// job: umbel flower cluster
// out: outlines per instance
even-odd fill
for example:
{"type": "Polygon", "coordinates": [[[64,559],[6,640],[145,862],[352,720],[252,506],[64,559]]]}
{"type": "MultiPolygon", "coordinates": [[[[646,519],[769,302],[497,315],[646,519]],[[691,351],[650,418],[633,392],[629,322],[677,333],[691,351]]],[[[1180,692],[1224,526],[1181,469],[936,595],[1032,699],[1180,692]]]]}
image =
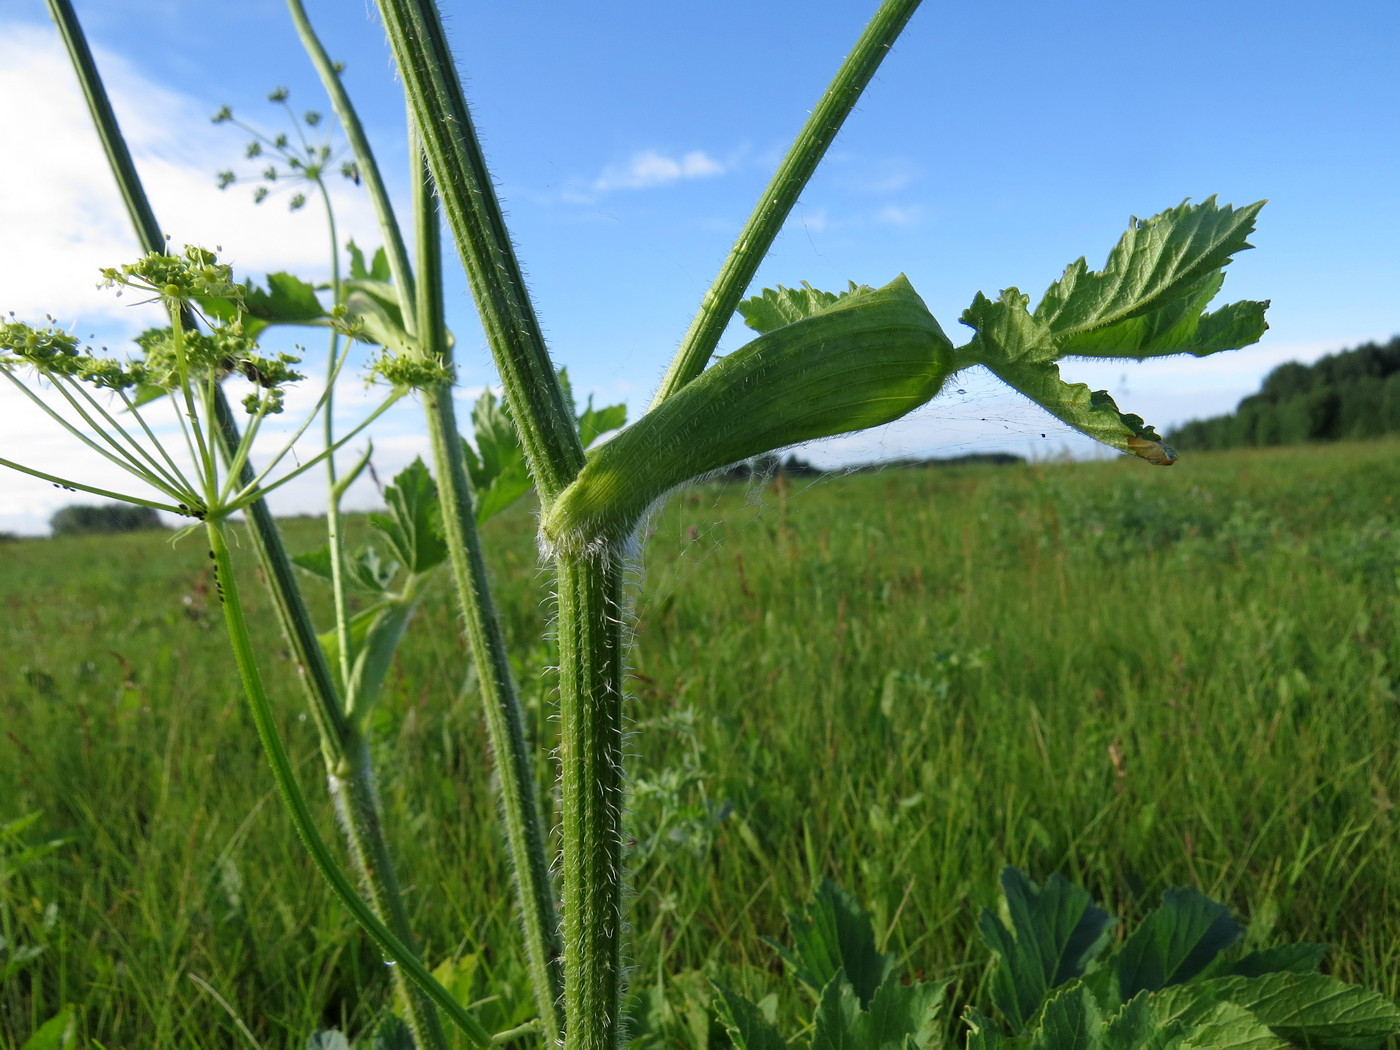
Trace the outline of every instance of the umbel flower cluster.
{"type": "Polygon", "coordinates": [[[263,354],[253,335],[262,328],[248,313],[249,286],[233,281],[231,268],[206,248],[188,246],[179,252],[153,252],[131,264],[101,269],[101,286],[134,292],[162,305],[171,323],[143,332],[133,340],[139,352],[122,358],[88,346],[49,317],[43,325],[31,325],[11,315],[0,324],[0,373],[59,425],[99,455],[157,492],[157,496],[126,494],[88,485],[5,460],[0,463],[61,485],[198,518],[228,515],[302,470],[304,466],[268,485],[267,476],[305,428],[305,423],[259,476],[246,475],[249,451],[263,418],[283,412],[286,386],[305,377],[294,368],[301,358],[287,353],[263,354]],[[217,415],[226,410],[222,382],[235,374],[252,384],[242,403],[250,419],[237,448],[216,456],[217,415]],[[172,397],[179,434],[173,441],[159,437],[160,428],[143,415],[143,405],[172,397]],[[43,386],[50,386],[57,397],[43,397],[43,386]]]}
{"type": "Polygon", "coordinates": [[[50,381],[88,384],[93,388],[121,393],[131,390],[129,409],[192,384],[219,380],[238,372],[256,387],[242,402],[249,415],[277,414],[283,410],[285,385],[304,378],[291,367],[301,359],[283,352],[269,358],[261,354],[255,341],[246,335],[240,309],[231,322],[210,325],[208,334],[180,323],[180,313],[212,298],[241,307],[245,287],[232,281],[230,266],[218,262],[215,253],[190,245],[179,256],[152,253],[134,263],[102,270],[102,286],[148,293],[172,315],[172,326],[148,329],[134,339],[142,354],[123,360],[82,345],[79,338],[57,327],[52,316],[39,328],[14,318],[0,323],[0,368],[10,373],[22,365],[50,381]]]}

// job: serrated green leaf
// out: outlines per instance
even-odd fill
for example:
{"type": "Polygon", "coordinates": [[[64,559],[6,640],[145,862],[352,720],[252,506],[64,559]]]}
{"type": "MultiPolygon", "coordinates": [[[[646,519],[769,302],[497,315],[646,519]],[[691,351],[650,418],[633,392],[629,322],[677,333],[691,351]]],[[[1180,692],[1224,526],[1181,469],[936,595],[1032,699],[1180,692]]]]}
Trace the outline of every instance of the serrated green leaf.
{"type": "Polygon", "coordinates": [[[1024,1029],[1053,988],[1081,975],[1086,965],[1104,948],[1112,919],[1094,904],[1088,893],[1054,874],[1041,889],[1013,866],[1002,871],[1001,879],[1010,926],[1009,930],[992,912],[984,911],[978,926],[986,942],[1000,957],[991,982],[992,998],[1016,1033],[1024,1029]]]}
{"type": "Polygon", "coordinates": [[[591,394],[586,408],[577,418],[578,430],[582,446],[586,449],[601,435],[622,428],[626,423],[626,403],[621,403],[601,408],[594,408],[591,394]]]}
{"type": "Polygon", "coordinates": [[[947,1001],[948,983],[937,984],[920,981],[905,985],[891,974],[877,989],[868,1006],[868,1046],[904,1050],[908,1047],[921,1050],[938,1046],[940,1039],[940,1018],[947,1001]]]}
{"type": "Polygon", "coordinates": [[[963,1014],[963,1020],[968,1032],[965,1046],[967,1050],[1007,1050],[1012,1044],[997,1025],[984,1015],[977,1011],[969,1009],[963,1014]]]}
{"type": "Polygon", "coordinates": [[[961,365],[978,363],[1073,427],[1101,441],[1159,465],[1171,465],[1176,455],[1135,415],[1120,412],[1107,393],[1062,381],[1054,362],[1065,356],[1142,358],[1181,353],[1203,355],[1250,345],[1268,328],[1263,316],[1268,302],[1239,301],[1209,313],[1202,312],[1222,286],[1222,269],[1236,253],[1250,247],[1246,240],[1262,202],[1239,209],[1217,206],[1213,197],[1199,205],[1185,203],[1144,221],[1134,219],[1102,271],[1089,271],[1082,257],[1050,288],[1032,314],[1027,295],[1008,287],[994,302],[979,293],[960,319],[978,332],[971,342],[957,352],[961,365]]]}
{"type": "Polygon", "coordinates": [[[246,335],[254,339],[266,328],[275,325],[309,325],[325,323],[328,315],[317,296],[313,285],[289,273],[280,272],[267,275],[267,288],[263,289],[249,281],[240,303],[221,298],[197,297],[201,308],[212,317],[227,322],[238,318],[241,306],[246,335]]]}
{"type": "Polygon", "coordinates": [[[839,969],[821,990],[817,1008],[814,1014],[811,1050],[885,1050],[869,1039],[868,1016],[862,1013],[860,1001],[846,977],[839,969]]]}
{"type": "Polygon", "coordinates": [[[787,1050],[786,1042],[776,1028],[762,1015],[757,1007],[742,995],[716,982],[711,982],[719,994],[716,1004],[719,1018],[738,1050],[787,1050]]]}
{"type": "Polygon", "coordinates": [[[1255,977],[1270,973],[1281,972],[1309,973],[1317,972],[1328,950],[1327,944],[1300,942],[1251,952],[1230,964],[1216,975],[1221,976],[1234,976],[1255,977]]]}
{"type": "Polygon", "coordinates": [[[476,520],[479,525],[507,508],[529,491],[532,486],[523,450],[513,423],[503,404],[488,390],[477,400],[472,413],[475,448],[463,440],[467,471],[474,491],[476,520]]]}
{"type": "Polygon", "coordinates": [[[1031,1039],[1031,1050],[1107,1050],[1107,1031],[1102,1014],[1093,997],[1083,985],[1077,983],[1057,991],[1045,1004],[1031,1039]]]}
{"type": "Polygon", "coordinates": [[[1200,973],[1223,951],[1237,942],[1244,931],[1225,906],[1189,888],[1173,888],[1164,892],[1161,905],[1148,914],[1128,938],[1113,960],[1122,1000],[1129,1000],[1142,991],[1153,991],[1188,980],[1200,973]]]}
{"type": "Polygon", "coordinates": [[[1083,256],[1069,266],[1062,277],[1048,289],[1034,315],[1062,340],[1070,341],[1089,332],[1143,316],[1192,296],[1198,284],[1229,263],[1234,255],[1251,247],[1247,240],[1263,201],[1239,208],[1217,206],[1214,195],[1197,206],[1187,202],[1145,220],[1133,219],[1101,271],[1089,271],[1083,256]]]}
{"type": "Polygon", "coordinates": [[[1116,1015],[1107,1021],[1105,1044],[1117,1050],[1175,1050],[1180,1045],[1181,1025],[1173,1023],[1161,1024],[1154,1012],[1150,996],[1146,992],[1125,1003],[1116,1015]]]}
{"type": "Polygon", "coordinates": [[[370,280],[386,282],[390,279],[391,273],[385,248],[381,245],[374,253],[370,267],[365,268],[363,251],[352,240],[347,243],[347,248],[350,258],[350,266],[349,279],[354,280],[370,280]]]}
{"type": "Polygon", "coordinates": [[[737,308],[747,326],[763,334],[822,312],[853,291],[870,290],[851,281],[848,290],[840,293],[825,292],[814,288],[804,281],[801,288],[788,288],[781,285],[773,289],[764,289],[760,295],[740,302],[737,308]]]}
{"type": "Polygon", "coordinates": [[[439,508],[436,486],[421,459],[417,459],[403,470],[384,491],[388,512],[368,514],[369,523],[377,529],[403,566],[411,573],[426,572],[442,562],[448,554],[439,523],[439,508]]]}
{"type": "Polygon", "coordinates": [[[1380,994],[1321,974],[1282,972],[1255,977],[1230,976],[1203,981],[1220,1000],[1241,1004],[1286,1041],[1312,1047],[1335,1047],[1350,1050],[1368,1050],[1400,1031],[1400,1007],[1380,994]]]}
{"type": "Polygon", "coordinates": [[[1178,1044],[1182,1050],[1288,1050],[1288,1044],[1247,1009],[1233,1002],[1218,1002],[1202,1017],[1184,1029],[1178,1044]]]}
{"type": "Polygon", "coordinates": [[[854,898],[828,879],[823,879],[812,898],[799,913],[789,913],[788,920],[795,947],[790,951],[778,948],[783,957],[793,968],[795,975],[814,992],[821,993],[838,973],[844,973],[862,1005],[868,1004],[891,970],[893,957],[878,952],[869,917],[854,898]]]}
{"type": "MultiPolygon", "coordinates": [[[[346,560],[343,579],[353,589],[370,593],[382,593],[387,590],[400,566],[396,561],[382,559],[377,549],[367,544],[346,560]]],[[[320,548],[291,556],[292,562],[301,569],[326,581],[333,580],[330,547],[324,544],[320,548]]]]}

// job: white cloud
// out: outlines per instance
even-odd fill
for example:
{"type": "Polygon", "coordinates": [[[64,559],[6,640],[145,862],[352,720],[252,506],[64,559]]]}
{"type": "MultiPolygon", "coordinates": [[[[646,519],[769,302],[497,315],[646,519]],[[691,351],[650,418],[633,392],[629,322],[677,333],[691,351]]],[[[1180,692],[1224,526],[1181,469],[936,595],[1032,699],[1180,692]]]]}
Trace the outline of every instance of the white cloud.
{"type": "MultiPolygon", "coordinates": [[[[157,308],[97,290],[99,268],[131,260],[140,252],[66,55],[52,32],[20,23],[0,23],[0,123],[14,149],[0,172],[0,311],[34,322],[51,313],[61,325],[117,350],[131,334],[166,321],[157,308]]],[[[225,167],[243,171],[241,134],[210,122],[212,107],[149,80],[121,57],[100,51],[95,57],[156,214],[174,242],[218,246],[239,277],[286,269],[315,281],[329,270],[323,214],[313,206],[288,215],[285,194],[274,194],[260,208],[251,205],[249,186],[218,190],[214,174],[225,167]]],[[[8,382],[0,384],[0,453],[33,469],[140,496],[139,483],[62,431],[8,382]]],[[[51,512],[65,504],[100,498],[70,492],[18,472],[0,469],[0,531],[43,532],[51,512]]],[[[290,388],[287,413],[269,426],[263,455],[271,453],[276,431],[298,421],[320,392],[314,379],[323,333],[299,330],[279,337],[277,350],[299,340],[310,344],[307,382],[290,388]]],[[[331,187],[341,236],[372,246],[381,240],[368,198],[337,179],[331,187]]],[[[278,513],[318,511],[324,506],[324,474],[315,468],[271,500],[278,513]]],[[[338,385],[336,419],[342,433],[376,391],[366,391],[356,370],[350,369],[338,385]]],[[[416,408],[403,406],[375,423],[374,434],[411,436],[420,425],[416,408]]],[[[395,446],[378,466],[388,476],[413,457],[395,446]]],[[[368,480],[352,488],[349,504],[364,506],[378,500],[368,480]]],[[[315,455],[317,424],[298,445],[297,456],[315,455]]]]}
{"type": "MultiPolygon", "coordinates": [[[[98,268],[131,260],[139,250],[68,60],[55,35],[24,24],[0,24],[0,119],[9,142],[26,146],[0,168],[0,222],[5,250],[0,255],[0,308],[30,319],[51,312],[62,324],[77,321],[84,332],[96,324],[126,335],[160,320],[151,309],[136,310],[110,292],[96,290],[98,268]]],[[[312,206],[289,216],[284,196],[275,194],[261,207],[252,206],[247,186],[219,191],[214,174],[225,167],[241,170],[242,137],[229,127],[210,124],[210,108],[147,79],[119,56],[101,51],[95,56],[137,167],[158,218],[174,244],[218,245],[239,274],[281,269],[318,274],[327,268],[323,217],[312,206]]],[[[332,183],[339,225],[366,243],[378,243],[377,226],[365,193],[332,183]]]]}
{"type": "Polygon", "coordinates": [[[906,227],[915,225],[921,220],[923,210],[919,205],[905,206],[890,205],[879,210],[875,216],[875,221],[882,224],[906,227]]]}
{"type": "Polygon", "coordinates": [[[726,166],[700,150],[690,151],[677,157],[666,155],[655,150],[645,150],[633,154],[625,163],[608,166],[592,185],[596,191],[644,188],[666,185],[681,180],[719,176],[727,171],[726,166]]]}

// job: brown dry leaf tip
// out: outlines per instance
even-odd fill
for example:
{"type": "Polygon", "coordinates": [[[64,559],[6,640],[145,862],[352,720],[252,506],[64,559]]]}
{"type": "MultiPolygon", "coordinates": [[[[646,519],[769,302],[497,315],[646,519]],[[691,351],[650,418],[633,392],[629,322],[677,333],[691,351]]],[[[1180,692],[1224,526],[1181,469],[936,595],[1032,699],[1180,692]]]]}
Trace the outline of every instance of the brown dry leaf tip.
{"type": "Polygon", "coordinates": [[[1131,435],[1127,441],[1128,449],[1135,455],[1154,465],[1169,466],[1173,465],[1177,458],[1175,451],[1162,442],[1146,439],[1136,435],[1131,435]]]}

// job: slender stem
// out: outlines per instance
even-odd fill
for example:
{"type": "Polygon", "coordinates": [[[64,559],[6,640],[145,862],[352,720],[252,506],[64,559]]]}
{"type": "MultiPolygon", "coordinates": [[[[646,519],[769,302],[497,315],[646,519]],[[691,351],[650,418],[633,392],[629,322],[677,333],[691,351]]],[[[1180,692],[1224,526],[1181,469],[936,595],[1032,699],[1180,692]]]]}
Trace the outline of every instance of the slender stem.
{"type": "MultiPolygon", "coordinates": [[[[328,773],[329,789],[339,814],[354,863],[361,875],[361,883],[375,914],[417,959],[417,950],[411,938],[409,919],[397,881],[394,863],[381,828],[380,807],[367,737],[357,729],[345,745],[345,763],[328,773]]],[[[394,982],[406,1008],[407,1019],[417,1046],[423,1050],[447,1050],[448,1042],[431,995],[402,966],[394,969],[394,982]]]]}
{"type": "MultiPolygon", "coordinates": [[[[520,702],[511,676],[506,647],[492,599],[450,387],[444,384],[422,392],[435,463],[442,521],[459,602],[478,675],[491,745],[497,768],[502,813],[520,910],[527,964],[545,1038],[550,1045],[559,1043],[564,1027],[561,1003],[563,989],[558,924],[531,759],[520,702]]],[[[414,210],[418,251],[417,326],[420,343],[452,372],[452,353],[445,328],[441,290],[441,258],[438,222],[430,175],[417,149],[421,170],[415,183],[414,210]]],[[[411,144],[417,146],[417,133],[411,135],[411,144]]]]}
{"type": "Polygon", "coordinates": [[[614,1050],[618,1046],[621,983],[623,816],[624,794],[622,696],[622,557],[613,550],[560,555],[557,562],[558,639],[560,664],[560,752],[562,791],[565,1001],[568,1013],[565,1047],[569,1050],[614,1050]]]}
{"type": "Polygon", "coordinates": [[[508,234],[435,4],[430,0],[377,0],[394,55],[457,249],[462,260],[506,396],[518,421],[522,445],[540,497],[546,505],[573,479],[584,462],[583,449],[552,364],[508,234]]]}
{"type": "Polygon", "coordinates": [[[917,7],[920,0],[884,0],[819,101],[765,189],[703,300],[653,400],[653,406],[668,398],[701,373],[707,365],[740,300],[819,163],[883,59],[917,7]]]}
{"type": "Polygon", "coordinates": [[[82,491],[115,500],[167,511],[176,514],[184,514],[184,510],[177,506],[87,485],[31,468],[0,456],[0,465],[52,483],[58,487],[82,491]]]}
{"type": "Polygon", "coordinates": [[[403,940],[390,931],[349,882],[320,835],[283,744],[256,664],[221,521],[208,521],[206,529],[226,624],[249,709],[279,790],[296,831],[315,864],[341,902],[386,955],[431,1001],[444,1010],[475,1047],[490,1046],[492,1036],[442,987],[403,940]]]}
{"type": "MultiPolygon", "coordinates": [[[[354,890],[315,829],[276,730],[251,651],[220,523],[209,523],[210,548],[225,589],[222,596],[230,635],[258,730],[293,822],[315,863],[350,912],[397,965],[394,974],[401,989],[410,981],[444,1010],[475,1047],[490,1046],[490,1035],[432,976],[407,946],[407,924],[393,879],[393,868],[379,828],[367,753],[361,735],[351,727],[267,501],[258,496],[247,503],[252,534],[282,628],[303,671],[303,680],[328,770],[349,769],[344,798],[359,824],[351,837],[352,851],[370,862],[360,870],[380,910],[396,928],[392,933],[354,890]]],[[[51,9],[64,37],[138,237],[147,251],[161,250],[161,234],[78,22],[67,0],[50,0],[51,9]]],[[[243,445],[237,422],[221,386],[215,385],[210,392],[216,439],[227,463],[242,463],[236,472],[245,490],[257,491],[252,464],[239,456],[243,445]]],[[[416,992],[406,997],[419,1042],[431,1050],[447,1045],[436,1016],[416,992]]],[[[187,313],[184,324],[193,328],[194,317],[187,313]]],[[[340,364],[327,379],[333,384],[340,364]]]]}
{"type": "Polygon", "coordinates": [[[408,262],[408,254],[374,155],[357,113],[341,83],[339,73],[317,36],[300,0],[287,0],[288,9],[303,46],[315,67],[353,151],[361,176],[375,209],[385,241],[386,254],[393,282],[407,298],[403,305],[404,323],[411,324],[411,304],[414,290],[414,277],[408,262]]]}
{"type": "MultiPolygon", "coordinates": [[[[325,459],[328,488],[326,530],[331,569],[331,577],[342,692],[348,689],[350,678],[350,617],[345,580],[340,504],[341,495],[337,482],[337,472],[334,451],[334,387],[338,372],[337,365],[340,333],[332,329],[328,347],[327,384],[322,408],[324,446],[328,452],[325,459]]],[[[338,240],[333,207],[324,180],[318,176],[315,180],[324,205],[331,249],[331,300],[333,305],[340,305],[342,298],[338,240]]]]}

